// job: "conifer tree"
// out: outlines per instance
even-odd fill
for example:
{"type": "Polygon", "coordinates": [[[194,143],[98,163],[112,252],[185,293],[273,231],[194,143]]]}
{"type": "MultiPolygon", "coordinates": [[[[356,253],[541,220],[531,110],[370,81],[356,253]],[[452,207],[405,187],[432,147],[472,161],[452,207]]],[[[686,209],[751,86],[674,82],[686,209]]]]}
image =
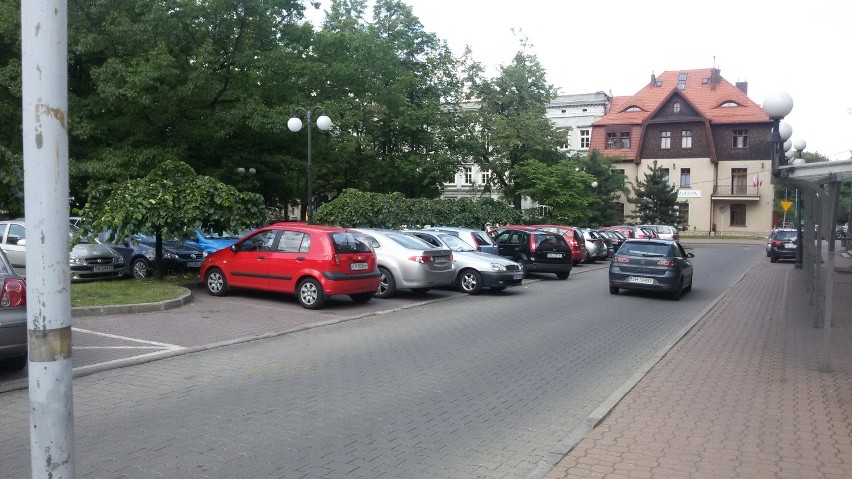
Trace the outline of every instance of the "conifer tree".
{"type": "Polygon", "coordinates": [[[677,189],[671,182],[668,175],[668,170],[658,166],[655,160],[644,176],[644,181],[640,181],[632,188],[633,195],[628,197],[628,201],[636,206],[636,211],[630,216],[635,219],[641,224],[654,224],[675,225],[680,223],[677,208],[677,189]]]}

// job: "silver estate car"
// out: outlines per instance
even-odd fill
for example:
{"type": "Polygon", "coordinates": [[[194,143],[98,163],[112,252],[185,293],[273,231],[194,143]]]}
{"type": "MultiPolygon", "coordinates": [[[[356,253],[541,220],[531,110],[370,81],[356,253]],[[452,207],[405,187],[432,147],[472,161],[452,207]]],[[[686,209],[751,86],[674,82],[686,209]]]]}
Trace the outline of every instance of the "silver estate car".
{"type": "Polygon", "coordinates": [[[476,248],[450,233],[438,231],[404,231],[405,233],[422,239],[435,247],[445,247],[453,250],[453,258],[456,268],[456,277],[454,285],[463,292],[473,295],[480,293],[483,288],[489,288],[495,291],[499,291],[511,286],[521,285],[524,275],[521,266],[515,262],[498,255],[480,252],[476,248]]]}
{"type": "Polygon", "coordinates": [[[476,248],[480,252],[499,255],[499,249],[497,245],[489,235],[485,231],[468,228],[440,226],[438,227],[430,227],[422,229],[425,231],[439,231],[449,233],[457,237],[476,248]]]}
{"type": "Polygon", "coordinates": [[[409,289],[414,292],[423,293],[432,288],[451,285],[455,279],[455,271],[452,251],[447,248],[436,248],[422,240],[405,234],[396,230],[370,229],[354,228],[367,237],[377,256],[378,267],[381,277],[379,286],[374,296],[380,298],[391,298],[398,289],[409,289]]]}
{"type": "Polygon", "coordinates": [[[6,369],[19,370],[24,368],[27,363],[27,336],[26,289],[25,280],[15,272],[5,254],[0,249],[0,367],[6,369]]]}

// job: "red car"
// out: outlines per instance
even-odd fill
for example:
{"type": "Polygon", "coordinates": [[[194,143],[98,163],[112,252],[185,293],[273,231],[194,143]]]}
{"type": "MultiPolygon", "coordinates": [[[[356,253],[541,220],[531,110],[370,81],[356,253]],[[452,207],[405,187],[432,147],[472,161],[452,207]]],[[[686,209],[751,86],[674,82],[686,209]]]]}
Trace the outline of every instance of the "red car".
{"type": "Polygon", "coordinates": [[[573,265],[576,265],[587,260],[588,254],[582,233],[577,228],[570,226],[544,224],[539,225],[532,225],[532,227],[556,233],[562,235],[571,249],[573,265]]]}
{"type": "Polygon", "coordinates": [[[622,225],[618,226],[611,226],[600,228],[606,230],[612,230],[616,231],[626,238],[629,239],[653,239],[658,237],[656,232],[647,228],[635,226],[627,226],[622,225]]]}
{"type": "Polygon", "coordinates": [[[306,309],[320,309],[331,295],[348,295],[355,303],[367,303],[378,288],[380,279],[375,253],[363,234],[353,230],[300,223],[277,223],[253,231],[230,246],[206,256],[200,268],[200,277],[211,295],[218,296],[226,294],[231,287],[281,292],[295,295],[300,304],[306,309]]]}

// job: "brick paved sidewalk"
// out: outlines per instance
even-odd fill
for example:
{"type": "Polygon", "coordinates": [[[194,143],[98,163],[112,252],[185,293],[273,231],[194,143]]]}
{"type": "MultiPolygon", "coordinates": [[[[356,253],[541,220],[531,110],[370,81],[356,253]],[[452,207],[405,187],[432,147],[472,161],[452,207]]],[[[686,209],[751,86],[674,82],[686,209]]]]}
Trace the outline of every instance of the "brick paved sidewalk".
{"type": "Polygon", "coordinates": [[[831,331],[830,373],[819,372],[823,329],[812,328],[814,309],[807,303],[802,270],[787,264],[771,264],[767,261],[760,263],[717,305],[621,400],[608,416],[544,477],[548,479],[577,478],[852,478],[852,290],[852,273],[836,272],[834,327],[831,331]]]}

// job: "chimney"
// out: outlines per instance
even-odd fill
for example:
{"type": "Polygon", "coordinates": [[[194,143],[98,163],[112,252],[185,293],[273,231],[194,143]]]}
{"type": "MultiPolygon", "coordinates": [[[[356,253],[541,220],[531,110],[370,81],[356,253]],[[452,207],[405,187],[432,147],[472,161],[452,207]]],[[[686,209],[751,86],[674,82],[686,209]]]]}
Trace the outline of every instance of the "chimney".
{"type": "Polygon", "coordinates": [[[712,68],[711,71],[711,77],[710,82],[711,90],[715,90],[717,85],[718,85],[721,80],[721,70],[718,68],[712,68]]]}
{"type": "Polygon", "coordinates": [[[656,85],[656,78],[655,74],[652,73],[651,77],[650,86],[652,88],[654,88],[656,85]]]}
{"type": "Polygon", "coordinates": [[[748,82],[746,81],[742,81],[740,82],[736,82],[736,88],[737,88],[745,94],[747,95],[748,86],[748,82]]]}

